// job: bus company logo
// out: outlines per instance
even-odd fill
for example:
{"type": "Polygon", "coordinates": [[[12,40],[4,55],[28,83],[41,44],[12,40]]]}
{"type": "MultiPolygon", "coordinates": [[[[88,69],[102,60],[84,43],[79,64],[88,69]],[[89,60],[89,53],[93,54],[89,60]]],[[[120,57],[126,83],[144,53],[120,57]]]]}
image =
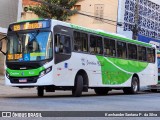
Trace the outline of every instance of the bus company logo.
{"type": "Polygon", "coordinates": [[[97,63],[96,62],[87,60],[87,65],[97,65],[97,63]]]}
{"type": "Polygon", "coordinates": [[[84,58],[81,58],[82,65],[85,66],[86,64],[86,62],[84,58]]]}
{"type": "Polygon", "coordinates": [[[19,73],[17,72],[11,72],[11,75],[19,75],[19,73]]]}

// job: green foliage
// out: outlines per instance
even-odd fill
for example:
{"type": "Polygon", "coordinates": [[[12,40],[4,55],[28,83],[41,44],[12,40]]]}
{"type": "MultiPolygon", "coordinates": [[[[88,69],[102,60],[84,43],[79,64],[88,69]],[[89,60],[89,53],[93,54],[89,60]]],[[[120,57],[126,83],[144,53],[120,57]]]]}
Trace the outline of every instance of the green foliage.
{"type": "Polygon", "coordinates": [[[76,14],[77,11],[76,10],[72,10],[70,9],[74,7],[73,6],[79,1],[77,0],[40,0],[46,3],[48,4],[42,4],[32,7],[31,5],[29,8],[30,11],[32,11],[41,18],[46,18],[55,19],[63,21],[67,20],[68,17],[73,15],[76,14]],[[67,11],[61,8],[63,8],[68,9],[72,11],[67,11]]]}

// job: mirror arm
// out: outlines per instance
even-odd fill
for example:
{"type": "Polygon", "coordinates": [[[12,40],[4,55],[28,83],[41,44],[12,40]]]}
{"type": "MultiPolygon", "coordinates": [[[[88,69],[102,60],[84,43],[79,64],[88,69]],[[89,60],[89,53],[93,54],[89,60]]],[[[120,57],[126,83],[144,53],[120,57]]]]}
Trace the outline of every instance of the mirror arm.
{"type": "Polygon", "coordinates": [[[5,56],[6,54],[6,53],[0,50],[0,52],[2,52],[5,56]]]}
{"type": "Polygon", "coordinates": [[[4,37],[0,39],[0,41],[8,37],[6,36],[4,36],[4,37]]]}
{"type": "MultiPolygon", "coordinates": [[[[0,39],[1,42],[2,40],[7,38],[7,35],[4,36],[4,37],[0,39]]],[[[1,52],[5,55],[7,54],[1,50],[0,51],[1,52]]]]}

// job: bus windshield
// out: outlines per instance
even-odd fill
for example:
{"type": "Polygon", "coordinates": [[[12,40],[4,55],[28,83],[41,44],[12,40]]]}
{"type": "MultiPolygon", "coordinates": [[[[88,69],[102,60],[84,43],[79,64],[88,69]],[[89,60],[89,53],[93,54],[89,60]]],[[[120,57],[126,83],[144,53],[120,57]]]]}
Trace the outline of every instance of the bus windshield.
{"type": "Polygon", "coordinates": [[[12,34],[8,36],[7,56],[7,61],[24,61],[22,62],[29,61],[36,61],[43,60],[47,59],[52,58],[53,54],[52,53],[53,48],[52,47],[52,41],[51,32],[47,32],[33,31],[34,32],[25,33],[21,33],[15,32],[15,34],[12,34]]]}

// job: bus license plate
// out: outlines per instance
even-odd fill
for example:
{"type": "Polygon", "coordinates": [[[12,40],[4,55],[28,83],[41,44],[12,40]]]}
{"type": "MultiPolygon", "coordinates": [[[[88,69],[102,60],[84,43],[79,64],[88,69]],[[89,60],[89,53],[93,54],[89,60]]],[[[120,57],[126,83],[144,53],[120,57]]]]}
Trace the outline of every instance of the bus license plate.
{"type": "Polygon", "coordinates": [[[27,79],[19,79],[19,82],[22,83],[26,83],[27,81],[27,79]]]}

